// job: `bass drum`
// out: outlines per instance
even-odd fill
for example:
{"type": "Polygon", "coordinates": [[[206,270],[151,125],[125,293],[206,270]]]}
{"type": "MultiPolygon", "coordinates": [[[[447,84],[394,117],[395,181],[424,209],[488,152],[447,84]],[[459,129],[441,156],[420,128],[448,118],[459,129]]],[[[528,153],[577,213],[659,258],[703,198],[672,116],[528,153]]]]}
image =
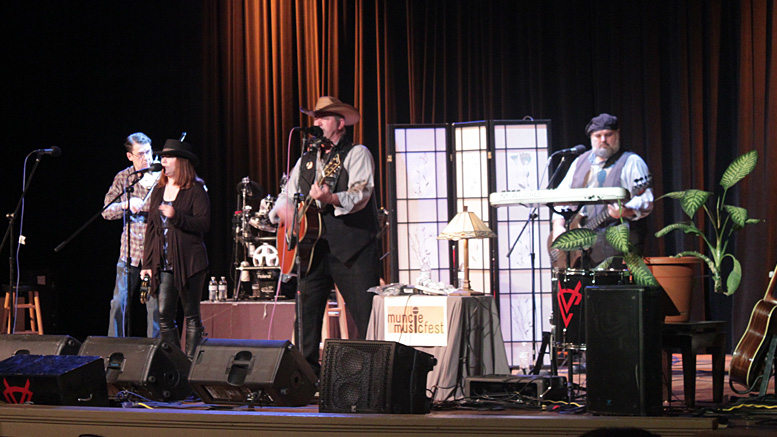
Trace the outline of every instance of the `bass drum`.
{"type": "Polygon", "coordinates": [[[271,223],[269,217],[269,213],[275,205],[276,198],[270,195],[261,200],[259,210],[249,220],[249,224],[253,227],[261,231],[273,233],[277,232],[277,225],[271,223]]]}
{"type": "Polygon", "coordinates": [[[553,310],[553,330],[556,344],[563,349],[586,350],[585,342],[586,338],[585,323],[584,288],[590,285],[624,285],[630,283],[630,277],[627,270],[601,270],[597,271],[565,269],[554,269],[552,276],[553,310]]]}

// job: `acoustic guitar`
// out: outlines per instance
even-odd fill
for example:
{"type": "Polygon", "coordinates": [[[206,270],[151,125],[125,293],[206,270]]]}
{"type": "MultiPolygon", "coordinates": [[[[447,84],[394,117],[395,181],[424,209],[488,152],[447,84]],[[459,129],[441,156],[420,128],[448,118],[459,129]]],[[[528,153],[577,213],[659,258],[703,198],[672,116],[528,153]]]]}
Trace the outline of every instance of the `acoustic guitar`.
{"type": "Polygon", "coordinates": [[[730,363],[729,381],[733,388],[734,383],[744,386],[748,392],[754,390],[756,384],[763,373],[766,363],[765,357],[771,337],[775,334],[775,327],[769,330],[773,315],[777,307],[777,299],[773,294],[777,272],[776,266],[764,297],[756,303],[751,315],[747,328],[736,347],[730,363]]]}
{"type": "MultiPolygon", "coordinates": [[[[581,228],[592,230],[600,229],[620,220],[610,216],[608,209],[605,209],[597,215],[590,218],[578,213],[571,219],[570,223],[569,230],[581,228]]],[[[575,266],[582,255],[581,251],[577,250],[569,252],[569,266],[567,264],[567,259],[566,252],[556,249],[550,248],[554,241],[552,233],[548,238],[547,245],[551,261],[552,268],[564,269],[571,266],[575,266]]],[[[652,174],[644,177],[636,179],[632,197],[643,194],[647,188],[651,187],[652,183],[652,174]]]]}
{"type": "MultiPolygon", "coordinates": [[[[323,229],[320,211],[316,206],[313,198],[308,194],[304,200],[297,206],[294,217],[290,226],[285,222],[279,223],[276,236],[276,246],[278,253],[280,270],[283,275],[290,275],[295,265],[299,254],[300,266],[303,273],[309,270],[316,244],[323,234],[323,229]]],[[[340,167],[341,163],[339,154],[335,154],[325,167],[321,175],[317,180],[317,184],[321,185],[325,178],[336,172],[340,167]]]]}

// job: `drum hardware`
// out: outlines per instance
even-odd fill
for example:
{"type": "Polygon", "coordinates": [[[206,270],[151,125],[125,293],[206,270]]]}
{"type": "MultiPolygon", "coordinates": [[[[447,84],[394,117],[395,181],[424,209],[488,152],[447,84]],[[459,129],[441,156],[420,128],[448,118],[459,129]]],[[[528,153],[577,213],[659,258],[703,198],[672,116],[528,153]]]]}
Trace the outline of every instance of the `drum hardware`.
{"type": "Polygon", "coordinates": [[[278,252],[275,247],[267,243],[264,243],[257,248],[256,248],[252,255],[253,261],[253,265],[259,267],[259,266],[270,267],[277,267],[279,264],[278,252]]]}
{"type": "Polygon", "coordinates": [[[261,200],[259,210],[249,220],[250,226],[262,231],[274,233],[277,231],[277,225],[272,223],[269,217],[269,213],[275,205],[276,197],[269,195],[261,200]]]}
{"type": "Polygon", "coordinates": [[[585,287],[591,285],[624,285],[632,282],[627,270],[610,269],[606,270],[592,270],[558,269],[552,271],[552,285],[551,342],[551,346],[555,351],[551,356],[564,356],[568,369],[568,394],[570,401],[575,399],[575,392],[577,385],[574,381],[574,374],[582,372],[584,367],[586,346],[585,315],[585,309],[583,295],[585,287]]]}

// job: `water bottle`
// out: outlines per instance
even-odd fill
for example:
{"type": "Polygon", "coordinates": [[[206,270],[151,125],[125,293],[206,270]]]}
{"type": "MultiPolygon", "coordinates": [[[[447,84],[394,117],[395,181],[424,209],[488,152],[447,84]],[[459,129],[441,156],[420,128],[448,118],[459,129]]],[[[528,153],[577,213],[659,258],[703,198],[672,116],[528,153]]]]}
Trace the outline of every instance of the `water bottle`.
{"type": "Polygon", "coordinates": [[[226,301],[227,299],[227,289],[228,287],[226,279],[223,275],[217,286],[218,292],[218,300],[221,301],[226,301]]]}
{"type": "Polygon", "coordinates": [[[215,276],[212,276],[209,283],[208,287],[209,295],[209,301],[214,302],[218,301],[218,284],[217,284],[215,276]]]}

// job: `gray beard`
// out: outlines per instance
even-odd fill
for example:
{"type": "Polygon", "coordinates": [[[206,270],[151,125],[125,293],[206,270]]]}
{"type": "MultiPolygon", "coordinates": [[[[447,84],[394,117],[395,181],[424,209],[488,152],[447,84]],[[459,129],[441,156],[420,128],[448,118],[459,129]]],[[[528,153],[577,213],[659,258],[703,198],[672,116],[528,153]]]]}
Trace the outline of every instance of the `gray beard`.
{"type": "Polygon", "coordinates": [[[601,148],[595,150],[594,153],[596,156],[604,160],[605,160],[609,159],[612,155],[614,153],[611,153],[610,149],[601,148]]]}

